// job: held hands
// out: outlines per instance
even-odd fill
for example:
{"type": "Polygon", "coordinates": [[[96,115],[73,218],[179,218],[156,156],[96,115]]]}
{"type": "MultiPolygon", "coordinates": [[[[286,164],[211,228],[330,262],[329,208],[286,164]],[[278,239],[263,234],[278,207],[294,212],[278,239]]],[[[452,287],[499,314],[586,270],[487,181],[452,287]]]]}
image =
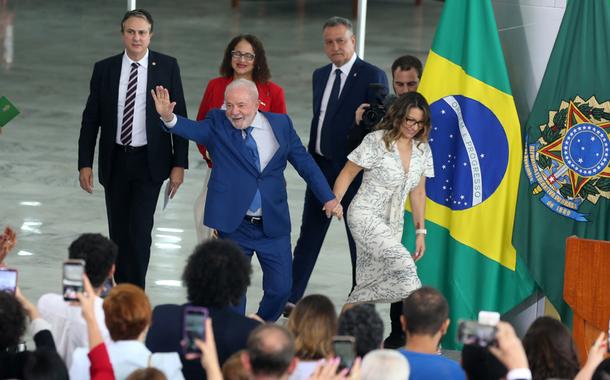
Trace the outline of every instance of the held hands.
{"type": "Polygon", "coordinates": [[[337,199],[338,198],[335,198],[329,201],[328,201],[324,204],[323,209],[324,210],[326,215],[329,220],[332,216],[336,216],[339,220],[342,220],[343,214],[343,208],[341,204],[337,199]]]}
{"type": "Polygon", "coordinates": [[[173,112],[176,102],[171,102],[170,99],[169,91],[162,86],[156,86],[155,90],[151,90],[151,94],[154,101],[156,110],[159,114],[164,122],[170,122],[173,118],[173,112]]]}

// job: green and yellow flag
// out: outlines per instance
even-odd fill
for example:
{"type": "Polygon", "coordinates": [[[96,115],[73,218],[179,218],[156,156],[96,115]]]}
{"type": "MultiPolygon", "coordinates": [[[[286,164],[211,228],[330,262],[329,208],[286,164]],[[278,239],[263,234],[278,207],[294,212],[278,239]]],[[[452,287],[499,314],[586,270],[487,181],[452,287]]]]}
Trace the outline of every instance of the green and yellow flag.
{"type": "MultiPolygon", "coordinates": [[[[476,319],[479,310],[507,312],[533,293],[536,287],[511,243],[522,155],[521,132],[490,0],[446,0],[419,89],[431,105],[432,129],[429,140],[433,155],[435,176],[427,181],[426,226],[428,230],[426,255],[417,263],[419,276],[424,284],[438,288],[448,299],[451,311],[452,327],[444,342],[444,348],[455,347],[455,328],[459,319],[476,319]]],[[[407,247],[413,247],[414,232],[411,214],[406,210],[404,242],[407,247]]]]}
{"type": "Polygon", "coordinates": [[[573,235],[591,239],[610,240],[610,1],[571,0],[567,4],[563,19],[544,76],[525,129],[524,169],[522,174],[515,228],[514,242],[519,254],[526,262],[535,280],[567,323],[571,320],[570,309],[563,299],[566,237],[573,235]]]}

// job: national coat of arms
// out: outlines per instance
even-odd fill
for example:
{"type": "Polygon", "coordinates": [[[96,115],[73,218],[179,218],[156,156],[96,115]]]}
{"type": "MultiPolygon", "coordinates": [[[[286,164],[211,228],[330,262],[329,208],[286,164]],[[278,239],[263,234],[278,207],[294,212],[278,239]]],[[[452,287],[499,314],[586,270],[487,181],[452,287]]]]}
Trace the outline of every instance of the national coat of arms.
{"type": "Polygon", "coordinates": [[[600,197],[610,199],[610,101],[599,103],[594,96],[587,100],[577,97],[569,102],[563,101],[558,110],[549,112],[548,122],[539,126],[540,137],[534,141],[526,141],[524,156],[524,166],[534,195],[543,194],[540,201],[554,212],[577,221],[587,222],[586,215],[578,211],[584,202],[597,203],[600,197]]]}

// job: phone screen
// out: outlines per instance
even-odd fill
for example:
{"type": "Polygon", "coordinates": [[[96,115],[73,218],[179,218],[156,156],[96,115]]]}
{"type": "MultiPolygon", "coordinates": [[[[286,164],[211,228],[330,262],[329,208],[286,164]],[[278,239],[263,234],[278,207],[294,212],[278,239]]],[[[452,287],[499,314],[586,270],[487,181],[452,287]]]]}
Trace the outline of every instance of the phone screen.
{"type": "Polygon", "coordinates": [[[195,343],[196,338],[201,340],[205,340],[205,321],[208,317],[208,309],[201,307],[187,306],[184,311],[184,350],[185,354],[201,354],[201,351],[197,347],[195,343]]]}
{"type": "Polygon", "coordinates": [[[333,350],[336,356],[340,358],[340,368],[351,368],[355,359],[355,342],[352,337],[352,339],[345,339],[333,338],[333,350]]]}
{"type": "Polygon", "coordinates": [[[62,280],[64,300],[69,301],[78,301],[76,294],[79,292],[83,292],[84,287],[82,277],[84,273],[85,266],[84,261],[73,261],[65,262],[63,266],[63,280],[62,280]]]}
{"type": "Polygon", "coordinates": [[[17,271],[14,269],[4,268],[6,269],[0,269],[0,291],[10,292],[14,294],[16,289],[17,283],[17,271]]]}

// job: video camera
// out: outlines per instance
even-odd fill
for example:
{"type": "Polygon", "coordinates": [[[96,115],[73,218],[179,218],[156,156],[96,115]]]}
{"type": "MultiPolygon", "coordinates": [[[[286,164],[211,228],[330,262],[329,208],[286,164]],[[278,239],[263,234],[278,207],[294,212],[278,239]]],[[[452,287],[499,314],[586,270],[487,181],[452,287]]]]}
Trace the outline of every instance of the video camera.
{"type": "Polygon", "coordinates": [[[370,83],[367,92],[367,96],[370,106],[366,108],[362,116],[362,120],[360,124],[360,127],[370,130],[382,120],[389,108],[396,98],[394,95],[388,95],[388,90],[382,83],[370,83]]]}

